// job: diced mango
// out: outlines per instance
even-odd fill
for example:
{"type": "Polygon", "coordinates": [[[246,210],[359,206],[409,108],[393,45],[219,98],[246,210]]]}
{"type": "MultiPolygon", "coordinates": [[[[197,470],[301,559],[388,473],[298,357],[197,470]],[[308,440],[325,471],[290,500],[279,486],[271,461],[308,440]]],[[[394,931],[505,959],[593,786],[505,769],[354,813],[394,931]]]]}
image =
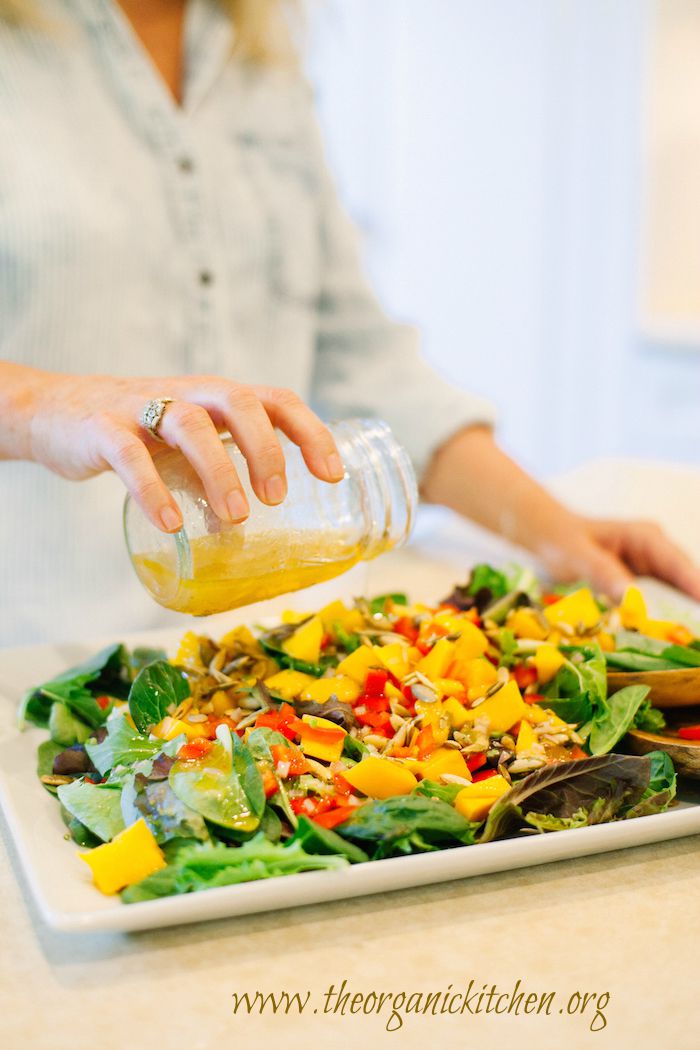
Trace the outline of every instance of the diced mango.
{"type": "Polygon", "coordinates": [[[513,725],[524,717],[528,706],[524,702],[516,684],[512,679],[495,693],[474,708],[468,711],[470,721],[488,717],[490,730],[494,733],[503,733],[508,731],[513,725]]]}
{"type": "Polygon", "coordinates": [[[468,691],[473,691],[470,700],[484,694],[496,681],[498,677],[496,668],[486,658],[481,657],[469,660],[458,660],[454,662],[450,670],[451,677],[462,682],[468,691]]]}
{"type": "Polygon", "coordinates": [[[536,725],[545,722],[551,722],[553,726],[558,727],[566,726],[565,722],[550,709],[546,709],[536,704],[526,705],[526,711],[522,717],[532,725],[536,725]]]}
{"type": "Polygon", "coordinates": [[[443,703],[443,710],[447,715],[453,728],[458,730],[469,720],[469,714],[466,707],[453,697],[448,697],[443,703]]]}
{"type": "Polygon", "coordinates": [[[565,662],[565,658],[559,650],[552,645],[546,643],[537,647],[534,654],[533,662],[537,675],[538,681],[543,684],[548,682],[554,677],[565,662]]]}
{"type": "Polygon", "coordinates": [[[286,700],[292,700],[301,694],[302,690],[316,681],[314,677],[305,673],[289,669],[285,669],[265,679],[264,683],[271,692],[286,700]]]}
{"type": "Polygon", "coordinates": [[[104,894],[113,894],[128,886],[141,880],[166,866],[166,861],[150,829],[143,818],[141,818],[121,832],[111,841],[79,855],[90,867],[96,887],[104,894]]]}
{"type": "MultiPolygon", "coordinates": [[[[677,623],[670,621],[665,621],[653,619],[647,619],[643,627],[643,633],[650,637],[660,641],[672,642],[673,636],[683,630],[677,623]]],[[[688,642],[682,642],[679,644],[688,644],[688,642]]],[[[692,634],[689,640],[692,640],[692,634]]]]}
{"type": "Polygon", "coordinates": [[[601,618],[601,613],[589,588],[582,588],[545,607],[544,616],[551,625],[555,626],[560,623],[564,623],[573,628],[583,627],[589,629],[597,624],[601,618]]]}
{"type": "Polygon", "coordinates": [[[334,622],[343,622],[349,611],[345,605],[341,600],[335,600],[324,606],[317,614],[326,630],[330,631],[334,622]]]}
{"type": "Polygon", "coordinates": [[[408,659],[408,645],[398,642],[382,646],[376,649],[377,655],[383,667],[400,680],[408,674],[410,670],[410,665],[408,659]]]}
{"type": "Polygon", "coordinates": [[[469,660],[482,656],[487,650],[489,642],[484,632],[468,619],[463,619],[461,623],[460,636],[455,644],[454,659],[469,660]]]}
{"type": "Polygon", "coordinates": [[[357,764],[343,773],[343,777],[356,789],[371,798],[381,799],[409,793],[417,784],[417,778],[406,765],[383,758],[370,756],[363,759],[357,764]]]}
{"type": "Polygon", "coordinates": [[[455,643],[445,638],[440,638],[433,646],[429,653],[417,663],[416,669],[431,680],[444,677],[455,656],[455,643]]]}
{"type": "Polygon", "coordinates": [[[495,801],[509,790],[510,786],[503,776],[498,775],[464,787],[455,798],[454,806],[468,821],[480,821],[484,820],[495,801]]]}
{"type": "Polygon", "coordinates": [[[305,755],[329,762],[334,762],[339,760],[343,751],[344,739],[347,734],[343,728],[330,720],[318,716],[302,715],[303,726],[300,732],[301,741],[300,746],[305,755]]]}
{"type": "Polygon", "coordinates": [[[460,695],[463,695],[465,690],[463,683],[456,679],[448,678],[438,678],[433,681],[433,684],[437,690],[440,697],[460,695]]]}
{"type": "Polygon", "coordinates": [[[302,700],[313,701],[320,703],[325,703],[334,695],[339,701],[350,703],[358,698],[361,692],[361,686],[351,678],[341,675],[328,678],[314,679],[304,687],[300,695],[302,700]]]}
{"type": "Polygon", "coordinates": [[[346,657],[337,665],[336,674],[350,677],[360,685],[364,685],[369,669],[383,666],[378,656],[378,648],[362,645],[346,657]]]}
{"type": "Polygon", "coordinates": [[[281,615],[281,619],[282,623],[289,625],[297,624],[308,618],[310,614],[307,612],[301,612],[293,610],[284,610],[281,615]]]}
{"type": "Polygon", "coordinates": [[[619,614],[622,625],[625,629],[642,631],[648,617],[646,603],[640,590],[635,586],[628,586],[619,607],[619,614]]]}
{"type": "Polygon", "coordinates": [[[546,632],[535,613],[531,609],[523,608],[518,608],[510,613],[507,618],[506,624],[507,628],[511,630],[516,637],[520,639],[543,640],[546,636],[546,632]]]}
{"type": "Polygon", "coordinates": [[[224,715],[226,711],[233,706],[233,702],[227,693],[223,690],[219,689],[214,692],[210,698],[214,714],[219,715],[224,715]]]}
{"type": "Polygon", "coordinates": [[[190,723],[186,721],[167,716],[151,729],[151,734],[165,741],[170,741],[183,734],[190,740],[205,736],[207,735],[208,730],[204,728],[203,723],[190,723]]]}
{"type": "Polygon", "coordinates": [[[524,718],[520,722],[520,727],[516,741],[516,755],[520,756],[529,752],[538,741],[530,723],[524,718]]]}
{"type": "Polygon", "coordinates": [[[416,764],[418,768],[411,768],[424,779],[439,781],[442,774],[455,775],[467,780],[471,780],[471,775],[464,758],[458,750],[439,746],[426,760],[416,764]]]}
{"type": "Polygon", "coordinates": [[[319,616],[314,616],[301,626],[288,638],[282,644],[282,648],[286,654],[295,659],[312,664],[318,664],[320,658],[321,644],[325,632],[319,616]]]}
{"type": "Polygon", "coordinates": [[[187,668],[191,670],[203,672],[204,668],[201,657],[201,638],[192,631],[187,631],[181,638],[175,658],[173,662],[178,666],[187,668]]]}

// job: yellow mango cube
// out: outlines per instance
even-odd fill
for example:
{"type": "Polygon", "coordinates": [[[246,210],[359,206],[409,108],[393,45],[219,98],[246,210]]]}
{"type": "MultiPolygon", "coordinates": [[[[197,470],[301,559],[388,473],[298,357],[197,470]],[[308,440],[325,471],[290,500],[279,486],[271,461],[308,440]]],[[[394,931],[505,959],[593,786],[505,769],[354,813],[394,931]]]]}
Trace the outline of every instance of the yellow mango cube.
{"type": "Polygon", "coordinates": [[[601,613],[589,588],[582,588],[545,607],[544,616],[553,627],[560,623],[564,623],[573,628],[582,627],[589,630],[601,620],[601,613]]]}
{"type": "Polygon", "coordinates": [[[417,663],[416,669],[432,681],[445,676],[450,665],[453,661],[455,656],[455,643],[445,638],[441,638],[435,643],[430,652],[417,663]]]}
{"type": "Polygon", "coordinates": [[[448,697],[443,703],[443,711],[448,717],[453,728],[459,730],[469,719],[469,711],[463,704],[453,697],[448,697]]]}
{"type": "Polygon", "coordinates": [[[377,648],[377,655],[383,667],[400,680],[408,674],[410,670],[410,666],[408,658],[408,645],[398,642],[382,646],[377,648]]]}
{"type": "Polygon", "coordinates": [[[318,664],[321,650],[321,643],[325,632],[319,616],[314,616],[306,623],[301,626],[288,638],[282,644],[283,651],[292,658],[311,664],[318,664]]]}
{"type": "Polygon", "coordinates": [[[170,741],[183,734],[190,740],[205,736],[207,732],[202,723],[190,723],[179,719],[175,719],[170,716],[166,716],[161,722],[154,726],[151,730],[152,735],[165,741],[170,741]]]}
{"type": "Polygon", "coordinates": [[[470,722],[487,717],[491,733],[505,733],[525,716],[528,706],[523,700],[519,690],[515,682],[511,680],[495,693],[476,707],[468,711],[470,722]]]}
{"type": "Polygon", "coordinates": [[[358,698],[361,692],[361,686],[348,676],[339,675],[327,678],[314,679],[302,689],[300,696],[302,700],[313,701],[320,703],[325,703],[334,695],[339,701],[350,703],[358,698]]]}
{"type": "Polygon", "coordinates": [[[454,659],[469,660],[482,656],[486,651],[489,645],[489,640],[482,630],[477,627],[473,622],[465,618],[462,622],[459,638],[455,644],[454,659]]]}
{"type": "Polygon", "coordinates": [[[225,714],[225,712],[233,706],[232,700],[224,690],[220,689],[214,692],[210,698],[214,714],[221,716],[225,714]]]}
{"type": "Polygon", "coordinates": [[[555,646],[545,643],[536,649],[533,658],[533,664],[537,674],[538,681],[543,684],[548,682],[554,677],[565,662],[565,657],[555,646]]]}
{"type": "Polygon", "coordinates": [[[345,605],[341,600],[335,600],[324,606],[317,614],[323,625],[326,630],[330,631],[334,623],[339,622],[343,622],[349,611],[345,605]]]}
{"type": "Polygon", "coordinates": [[[417,784],[417,778],[405,764],[374,756],[370,756],[363,759],[349,770],[344,771],[343,776],[354,788],[371,798],[381,799],[409,793],[417,784]]]}
{"type": "Polygon", "coordinates": [[[282,623],[289,625],[297,624],[308,618],[310,614],[309,612],[301,612],[293,610],[284,610],[281,615],[281,619],[282,623]]]}
{"type": "Polygon", "coordinates": [[[535,613],[531,609],[525,608],[518,608],[510,613],[507,618],[506,625],[518,639],[543,640],[546,636],[546,632],[535,613]]]}
{"type": "Polygon", "coordinates": [[[516,755],[519,756],[529,753],[538,740],[529,721],[524,718],[520,722],[520,727],[516,741],[516,755]]]}
{"type": "Polygon", "coordinates": [[[372,668],[378,668],[382,666],[377,647],[361,645],[356,650],[340,661],[336,668],[336,674],[348,676],[363,687],[368,671],[372,668]]]}
{"type": "Polygon", "coordinates": [[[461,682],[469,690],[474,690],[475,696],[482,695],[497,681],[498,675],[497,670],[491,662],[482,657],[468,660],[455,660],[450,670],[451,677],[461,682]]]}
{"type": "Polygon", "coordinates": [[[440,782],[441,774],[448,774],[458,776],[466,780],[471,780],[471,775],[464,758],[458,750],[444,747],[439,747],[424,761],[417,763],[418,769],[414,769],[422,778],[440,782]]]}
{"type": "Polygon", "coordinates": [[[304,725],[300,734],[301,740],[300,745],[301,749],[307,756],[317,758],[323,761],[334,762],[339,760],[343,752],[344,739],[347,734],[343,728],[331,720],[316,716],[302,715],[302,721],[304,725]]]}
{"type": "Polygon", "coordinates": [[[96,887],[104,894],[113,894],[130,885],[165,867],[166,861],[150,829],[142,817],[120,833],[111,841],[79,855],[90,867],[96,887]]]}
{"type": "Polygon", "coordinates": [[[289,701],[300,695],[303,689],[317,681],[313,676],[297,671],[289,669],[285,669],[265,679],[264,683],[271,692],[289,701]]]}
{"type": "Polygon", "coordinates": [[[464,787],[455,798],[454,806],[457,811],[469,821],[481,821],[485,819],[490,809],[497,800],[509,790],[510,786],[503,776],[498,775],[464,787]]]}

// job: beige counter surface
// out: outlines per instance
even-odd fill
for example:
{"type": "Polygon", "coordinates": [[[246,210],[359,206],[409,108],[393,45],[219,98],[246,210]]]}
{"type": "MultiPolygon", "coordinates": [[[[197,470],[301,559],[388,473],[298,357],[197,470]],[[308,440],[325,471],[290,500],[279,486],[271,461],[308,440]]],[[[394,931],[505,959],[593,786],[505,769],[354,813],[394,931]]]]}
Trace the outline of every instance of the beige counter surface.
{"type": "MultiPolygon", "coordinates": [[[[147,1050],[224,1050],[228,1048],[417,1047],[610,1047],[616,1050],[695,1050],[700,1043],[696,1028],[697,946],[700,941],[700,838],[695,837],[593,857],[375,896],[204,924],[133,934],[68,935],[52,932],[38,919],[19,871],[5,827],[0,854],[0,900],[2,940],[0,955],[0,1045],[5,1050],[147,1050]],[[263,1013],[235,1009],[235,996],[286,992],[308,998],[301,1015],[296,1003],[273,1014],[270,999],[263,1013]],[[538,998],[554,992],[547,1013],[524,1013],[531,992],[538,998]],[[380,992],[396,994],[397,1014],[392,1016],[388,998],[377,1013],[380,992]],[[430,992],[436,1013],[416,1013],[430,992]],[[475,996],[494,987],[491,1013],[484,1012],[489,1001],[475,996]],[[439,1012],[447,1004],[456,1009],[468,1004],[460,1015],[439,1012]],[[335,992],[348,993],[344,1014],[335,992]]],[[[417,596],[439,598],[472,558],[484,555],[484,538],[431,520],[422,525],[414,548],[388,557],[370,571],[372,590],[403,587],[417,596]]],[[[0,653],[0,689],[2,693],[4,654],[0,653]]]]}

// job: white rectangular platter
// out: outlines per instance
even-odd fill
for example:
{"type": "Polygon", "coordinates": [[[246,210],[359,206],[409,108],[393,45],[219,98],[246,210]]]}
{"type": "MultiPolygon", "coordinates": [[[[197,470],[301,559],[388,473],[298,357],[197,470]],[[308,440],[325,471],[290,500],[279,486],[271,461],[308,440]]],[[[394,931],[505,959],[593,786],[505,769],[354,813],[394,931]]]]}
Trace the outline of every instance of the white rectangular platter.
{"type": "MultiPolygon", "coordinates": [[[[0,652],[0,804],[20,865],[44,921],[55,929],[66,931],[127,931],[189,923],[376,893],[552,862],[700,833],[700,793],[684,795],[684,801],[665,813],[627,821],[367,863],[336,871],[297,874],[125,906],[117,897],[105,897],[93,887],[87,866],[78,858],[79,849],[64,837],[66,831],[60,819],[57,803],[42,787],[35,774],[37,745],[47,733],[34,729],[18,734],[14,715],[21,692],[97,650],[100,645],[57,648],[47,647],[0,652]]],[[[127,644],[164,644],[170,652],[175,648],[180,631],[124,638],[127,644]]]]}

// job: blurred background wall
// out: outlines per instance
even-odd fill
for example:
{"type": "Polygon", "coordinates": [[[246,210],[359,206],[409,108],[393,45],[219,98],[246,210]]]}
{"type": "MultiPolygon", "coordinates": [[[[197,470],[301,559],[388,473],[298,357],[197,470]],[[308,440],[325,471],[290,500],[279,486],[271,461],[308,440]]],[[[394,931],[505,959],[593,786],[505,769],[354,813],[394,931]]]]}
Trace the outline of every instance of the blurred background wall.
{"type": "MultiPolygon", "coordinates": [[[[686,0],[423,0],[326,0],[313,8],[310,63],[331,163],[346,204],[363,231],[368,268],[388,312],[421,326],[427,357],[451,379],[496,401],[502,414],[501,437],[509,450],[539,475],[559,471],[600,456],[636,456],[696,463],[700,458],[700,332],[654,324],[647,307],[650,242],[650,199],[659,212],[659,192],[649,190],[653,173],[650,113],[658,124],[659,63],[675,65],[666,20],[674,14],[697,20],[700,48],[700,3],[686,0]]],[[[695,117],[700,127],[700,97],[695,96],[695,117]]],[[[700,181],[691,188],[700,200],[700,181]]]]}

